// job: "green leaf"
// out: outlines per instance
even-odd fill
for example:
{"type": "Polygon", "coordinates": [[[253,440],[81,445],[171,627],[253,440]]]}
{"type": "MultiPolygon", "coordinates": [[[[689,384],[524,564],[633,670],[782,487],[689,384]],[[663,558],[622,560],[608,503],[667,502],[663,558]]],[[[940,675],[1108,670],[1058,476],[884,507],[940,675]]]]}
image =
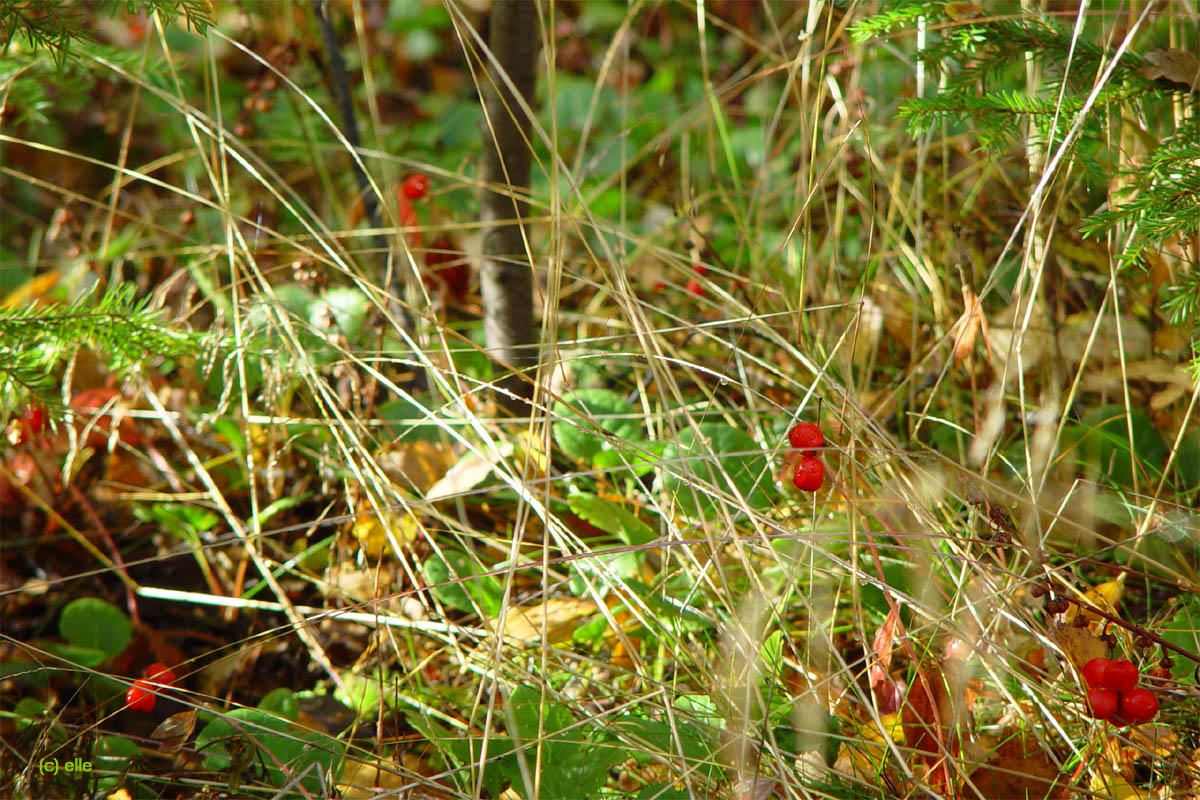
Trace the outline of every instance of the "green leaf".
{"type": "Polygon", "coordinates": [[[638,411],[619,394],[605,389],[586,389],[569,394],[554,407],[558,419],[553,428],[555,441],[567,457],[591,464],[604,449],[613,449],[601,435],[594,431],[597,426],[620,441],[640,440],[644,434],[644,426],[641,419],[637,417],[638,411]]]}
{"type": "MultiPolygon", "coordinates": [[[[541,763],[549,766],[541,771],[538,797],[542,800],[592,800],[607,781],[609,770],[628,756],[624,749],[600,746],[582,727],[574,727],[575,721],[563,705],[547,700],[544,704],[539,690],[522,685],[511,694],[510,702],[517,735],[524,750],[524,755],[531,769],[537,757],[536,742],[541,741],[541,763]]],[[[502,768],[517,793],[528,800],[534,796],[533,787],[526,787],[516,753],[503,760],[502,768]]]]}
{"type": "Polygon", "coordinates": [[[1176,469],[1179,479],[1178,485],[1180,490],[1186,492],[1193,491],[1200,486],[1200,432],[1194,432],[1181,440],[1176,455],[1176,469]]]}
{"type": "Polygon", "coordinates": [[[116,606],[97,598],[80,598],[67,605],[60,614],[59,625],[60,634],[74,645],[104,652],[108,657],[114,657],[124,651],[132,636],[132,623],[116,606]]]}
{"type": "Polygon", "coordinates": [[[433,595],[447,607],[466,612],[482,610],[485,615],[493,617],[499,613],[503,597],[503,587],[494,576],[480,575],[484,570],[464,552],[453,550],[443,550],[442,555],[434,554],[425,562],[423,569],[433,595]]]}
{"type": "MultiPolygon", "coordinates": [[[[1194,594],[1187,597],[1179,611],[1161,627],[1157,631],[1165,640],[1191,653],[1200,653],[1200,597],[1194,594]]],[[[1186,680],[1194,680],[1195,671],[1195,662],[1175,656],[1171,674],[1177,679],[1186,680]]]]}
{"type": "Polygon", "coordinates": [[[613,726],[613,731],[626,746],[638,764],[660,763],[664,758],[670,763],[679,764],[676,768],[677,774],[688,772],[701,780],[713,781],[719,779],[722,769],[716,754],[717,747],[715,729],[704,726],[686,718],[677,716],[673,724],[665,720],[654,720],[630,714],[616,721],[613,726]],[[683,758],[682,764],[678,763],[679,753],[683,758]]]}
{"type": "Polygon", "coordinates": [[[775,489],[768,460],[757,443],[746,432],[723,423],[706,423],[699,426],[699,440],[692,429],[686,429],[680,433],[677,441],[668,445],[664,451],[660,479],[662,488],[672,495],[683,512],[691,516],[713,515],[716,505],[708,492],[715,491],[731,494],[730,481],[753,509],[769,507],[774,501],[775,489]]]}
{"type": "Polygon", "coordinates": [[[568,504],[573,512],[587,522],[606,532],[616,536],[627,545],[635,546],[649,543],[656,538],[654,530],[635,515],[615,502],[587,493],[577,493],[568,497],[568,504]]]}
{"type": "MultiPolygon", "coordinates": [[[[316,794],[321,792],[322,775],[330,771],[336,779],[341,770],[343,745],[331,737],[296,725],[287,720],[258,709],[238,708],[206,725],[197,736],[196,748],[205,754],[204,765],[207,770],[228,772],[234,764],[229,748],[236,741],[248,741],[255,751],[260,749],[268,752],[252,752],[250,763],[265,770],[266,780],[274,787],[281,788],[290,782],[295,774],[307,771],[307,775],[300,783],[309,792],[316,794]]],[[[298,798],[302,793],[295,791],[285,796],[298,798]]]]}
{"type": "Polygon", "coordinates": [[[81,646],[68,643],[47,642],[42,645],[46,651],[54,654],[67,661],[84,666],[93,667],[98,666],[111,658],[113,654],[97,648],[81,646]]]}
{"type": "Polygon", "coordinates": [[[299,704],[293,692],[280,686],[268,693],[258,704],[258,709],[273,714],[277,715],[295,722],[299,716],[299,704]]]}
{"type": "Polygon", "coordinates": [[[1127,409],[1117,404],[1111,404],[1089,411],[1081,421],[1084,434],[1080,442],[1081,452],[1102,480],[1106,479],[1119,487],[1132,487],[1135,465],[1143,485],[1147,478],[1160,473],[1166,457],[1166,445],[1147,412],[1140,408],[1127,409]],[[1133,448],[1130,448],[1130,428],[1132,432],[1133,448]]]}

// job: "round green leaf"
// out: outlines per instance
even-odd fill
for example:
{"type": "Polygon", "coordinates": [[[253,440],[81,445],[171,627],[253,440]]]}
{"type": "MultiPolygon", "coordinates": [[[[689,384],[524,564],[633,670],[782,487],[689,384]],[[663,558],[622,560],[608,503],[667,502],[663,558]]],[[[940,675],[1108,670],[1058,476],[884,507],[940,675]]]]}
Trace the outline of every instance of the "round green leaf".
{"type": "Polygon", "coordinates": [[[636,416],[638,411],[619,394],[605,389],[587,389],[569,394],[554,408],[558,419],[554,426],[554,438],[559,447],[568,457],[591,464],[607,446],[606,439],[594,430],[598,427],[612,434],[615,439],[627,441],[640,440],[644,434],[644,426],[641,419],[636,416]]]}
{"type": "Polygon", "coordinates": [[[132,636],[132,623],[116,606],[97,598],[80,598],[67,605],[60,614],[59,629],[62,636],[75,645],[102,651],[112,658],[124,651],[132,636]]]}
{"type": "Polygon", "coordinates": [[[744,431],[722,423],[706,423],[699,426],[699,440],[692,429],[682,430],[677,441],[665,447],[660,478],[662,488],[672,495],[683,512],[692,516],[711,515],[716,505],[709,493],[715,491],[733,495],[732,484],[752,508],[761,509],[773,503],[774,485],[768,460],[757,443],[744,431]]]}
{"type": "Polygon", "coordinates": [[[206,769],[223,772],[230,770],[234,762],[229,748],[237,741],[249,741],[252,748],[251,762],[264,768],[267,781],[278,789],[288,784],[296,773],[308,773],[300,784],[310,793],[320,793],[323,773],[332,772],[336,778],[340,772],[342,745],[331,737],[295,725],[287,720],[258,709],[238,708],[209,723],[197,735],[196,748],[205,754],[204,765],[206,769]],[[268,753],[253,752],[262,749],[268,753]]]}

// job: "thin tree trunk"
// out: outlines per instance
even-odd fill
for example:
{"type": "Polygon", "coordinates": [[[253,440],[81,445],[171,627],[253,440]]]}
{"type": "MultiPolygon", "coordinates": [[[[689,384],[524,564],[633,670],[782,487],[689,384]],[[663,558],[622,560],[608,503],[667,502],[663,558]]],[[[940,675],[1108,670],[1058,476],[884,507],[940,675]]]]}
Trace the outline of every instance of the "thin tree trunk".
{"type": "Polygon", "coordinates": [[[535,0],[495,0],[491,11],[489,45],[499,68],[489,62],[485,107],[482,177],[485,185],[481,203],[483,228],[483,258],[481,277],[487,347],[501,369],[506,365],[516,370],[496,381],[498,403],[512,414],[527,415],[532,412],[533,381],[528,373],[538,362],[538,338],[533,311],[533,274],[521,226],[528,205],[513,195],[528,189],[531,163],[531,122],[511,90],[512,86],[532,108],[539,42],[535,0]]]}

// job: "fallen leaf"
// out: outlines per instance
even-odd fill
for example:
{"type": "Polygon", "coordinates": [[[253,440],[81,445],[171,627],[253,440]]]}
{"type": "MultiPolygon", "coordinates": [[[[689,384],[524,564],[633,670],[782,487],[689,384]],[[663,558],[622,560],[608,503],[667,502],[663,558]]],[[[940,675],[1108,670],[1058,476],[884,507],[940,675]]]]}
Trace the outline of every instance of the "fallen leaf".
{"type": "Polygon", "coordinates": [[[372,559],[379,559],[385,552],[397,552],[411,544],[417,537],[419,530],[419,524],[413,516],[400,510],[385,512],[382,517],[374,512],[366,512],[356,518],[351,528],[351,533],[358,542],[361,549],[372,559]],[[394,540],[396,545],[395,551],[388,544],[394,540]]]}
{"type": "Polygon", "coordinates": [[[887,677],[891,664],[896,627],[899,621],[899,609],[898,605],[893,605],[875,635],[872,647],[875,659],[869,671],[869,684],[872,689],[876,689],[887,677]]]}
{"type": "Polygon", "coordinates": [[[506,615],[502,627],[502,635],[529,643],[542,639],[544,630],[546,643],[555,643],[569,639],[577,626],[577,621],[596,612],[598,607],[592,600],[578,598],[553,598],[535,605],[511,608],[506,615]]]}
{"type": "Polygon", "coordinates": [[[1034,742],[1024,742],[1017,737],[1007,741],[993,753],[985,765],[974,770],[963,787],[963,796],[980,797],[986,800],[1009,800],[1013,798],[1046,798],[1053,799],[1066,797],[1070,788],[1063,777],[1061,768],[1050,760],[1047,754],[1041,751],[1034,742]]]}
{"type": "Polygon", "coordinates": [[[385,475],[394,483],[419,495],[423,495],[455,465],[456,457],[450,445],[424,441],[413,441],[393,444],[376,455],[376,459],[385,475]]]}
{"type": "Polygon", "coordinates": [[[967,287],[963,287],[964,312],[956,324],[958,329],[955,339],[954,350],[954,356],[956,364],[960,365],[973,351],[977,335],[982,331],[984,343],[990,361],[992,355],[988,324],[979,300],[973,291],[967,287]]]}
{"type": "Polygon", "coordinates": [[[1192,52],[1175,49],[1150,51],[1143,56],[1148,64],[1137,71],[1139,75],[1150,80],[1162,79],[1195,90],[1200,86],[1200,59],[1192,52]]]}
{"type": "Polygon", "coordinates": [[[1085,628],[1076,628],[1069,623],[1058,623],[1050,628],[1051,636],[1063,653],[1075,665],[1076,669],[1080,669],[1089,661],[1094,658],[1106,657],[1108,653],[1108,645],[1085,628]]]}
{"type": "MultiPolygon", "coordinates": [[[[1081,600],[1088,605],[1115,615],[1117,605],[1122,597],[1125,573],[1115,580],[1106,582],[1093,587],[1083,594],[1081,600]]],[[[1066,622],[1070,623],[1082,612],[1095,632],[1105,624],[1105,620],[1095,614],[1080,611],[1077,605],[1071,604],[1064,616],[1066,622]]]]}
{"type": "Polygon", "coordinates": [[[943,9],[947,16],[956,21],[963,22],[978,18],[984,14],[983,9],[974,3],[954,1],[956,2],[948,2],[943,5],[943,9]]]}
{"type": "Polygon", "coordinates": [[[151,732],[151,738],[160,740],[159,750],[166,754],[173,754],[178,752],[193,732],[195,727],[198,713],[196,708],[169,716],[151,732]]]}
{"type": "Polygon", "coordinates": [[[512,453],[512,443],[506,443],[499,447],[490,450],[483,455],[470,451],[443,475],[426,493],[426,499],[430,501],[438,501],[467,493],[486,479],[496,464],[512,453]]]}

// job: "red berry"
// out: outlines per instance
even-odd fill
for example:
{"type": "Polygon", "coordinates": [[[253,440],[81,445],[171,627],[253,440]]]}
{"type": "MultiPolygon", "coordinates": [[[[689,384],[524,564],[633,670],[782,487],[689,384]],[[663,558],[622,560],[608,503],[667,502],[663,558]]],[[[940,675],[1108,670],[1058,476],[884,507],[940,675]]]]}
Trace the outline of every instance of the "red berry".
{"type": "Polygon", "coordinates": [[[18,443],[24,443],[31,440],[40,438],[48,428],[47,416],[44,407],[35,404],[27,407],[21,415],[18,443]]]}
{"type": "Polygon", "coordinates": [[[1081,672],[1086,684],[1090,688],[1102,688],[1104,685],[1104,677],[1108,668],[1112,662],[1106,658],[1093,658],[1086,663],[1082,669],[1081,672]]]}
{"type": "Polygon", "coordinates": [[[691,268],[694,273],[702,277],[709,275],[709,268],[702,264],[698,264],[693,264],[691,268]]]}
{"type": "Polygon", "coordinates": [[[427,194],[429,187],[429,182],[426,176],[418,173],[414,173],[406,177],[402,184],[401,189],[405,197],[411,200],[417,200],[422,198],[427,194]]]}
{"type": "Polygon", "coordinates": [[[793,484],[802,491],[816,492],[823,483],[825,471],[823,464],[819,459],[811,456],[804,456],[795,466],[793,476],[793,484]]]}
{"type": "Polygon", "coordinates": [[[1119,708],[1121,717],[1130,724],[1138,724],[1150,721],[1156,716],[1159,710],[1159,705],[1156,695],[1150,690],[1143,688],[1135,688],[1122,694],[1120,698],[1119,708]]]}
{"type": "Polygon", "coordinates": [[[794,447],[806,453],[814,449],[822,447],[825,442],[823,434],[818,426],[811,422],[802,422],[789,429],[788,436],[789,443],[794,447]]]}
{"type": "Polygon", "coordinates": [[[1121,702],[1121,699],[1117,692],[1106,689],[1092,689],[1087,692],[1087,704],[1092,716],[1099,720],[1104,720],[1113,716],[1121,702]]]}
{"type": "Polygon", "coordinates": [[[126,691],[126,706],[135,710],[145,712],[151,711],[155,705],[156,697],[150,689],[152,683],[143,679],[139,679],[126,691]]]}
{"type": "Polygon", "coordinates": [[[699,297],[704,295],[705,293],[703,286],[700,282],[694,279],[690,279],[686,285],[685,290],[689,293],[699,297]]]}
{"type": "Polygon", "coordinates": [[[1100,685],[1105,688],[1121,693],[1129,692],[1137,686],[1139,675],[1138,668],[1126,659],[1118,659],[1111,662],[1104,671],[1100,685]]]}
{"type": "Polygon", "coordinates": [[[176,673],[161,662],[157,662],[147,667],[143,672],[143,678],[149,681],[166,686],[170,686],[174,684],[176,680],[176,673]]]}

